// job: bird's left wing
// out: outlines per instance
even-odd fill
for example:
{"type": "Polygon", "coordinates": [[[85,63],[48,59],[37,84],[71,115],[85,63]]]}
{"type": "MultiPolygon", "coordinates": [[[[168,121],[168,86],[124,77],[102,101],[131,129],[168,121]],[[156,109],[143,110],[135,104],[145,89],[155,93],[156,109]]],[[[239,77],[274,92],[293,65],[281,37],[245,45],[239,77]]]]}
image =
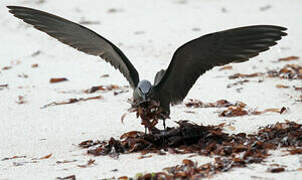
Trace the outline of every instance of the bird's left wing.
{"type": "Polygon", "coordinates": [[[174,54],[171,62],[161,80],[154,88],[154,92],[159,96],[160,100],[174,104],[181,102],[185,97],[200,75],[204,73],[215,66],[222,65],[233,62],[242,62],[247,60],[252,57],[257,56],[260,52],[268,50],[272,46],[283,36],[288,35],[284,32],[286,28],[278,26],[266,25],[257,25],[255,26],[249,26],[232,29],[209,34],[202,36],[187,43],[178,48],[174,54]]]}
{"type": "Polygon", "coordinates": [[[15,6],[7,6],[10,10],[8,11],[16,17],[21,19],[25,22],[32,25],[37,29],[44,32],[53,37],[57,39],[63,43],[73,47],[78,50],[88,54],[98,56],[102,58],[107,62],[108,62],[122,73],[123,75],[128,81],[132,88],[136,87],[139,81],[139,77],[138,73],[135,68],[121,50],[108,40],[89,29],[83,26],[57,16],[41,11],[25,7],[15,6]]]}

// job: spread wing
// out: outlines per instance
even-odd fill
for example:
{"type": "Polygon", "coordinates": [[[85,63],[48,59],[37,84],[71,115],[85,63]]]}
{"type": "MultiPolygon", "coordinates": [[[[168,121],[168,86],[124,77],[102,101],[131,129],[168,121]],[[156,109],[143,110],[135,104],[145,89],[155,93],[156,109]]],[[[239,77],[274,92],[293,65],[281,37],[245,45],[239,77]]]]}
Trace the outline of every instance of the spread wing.
{"type": "Polygon", "coordinates": [[[7,6],[10,10],[8,11],[16,17],[21,19],[25,22],[32,25],[37,29],[44,32],[62,42],[63,43],[73,47],[78,50],[91,55],[99,56],[109,63],[113,66],[120,71],[130,84],[132,88],[136,87],[139,81],[139,77],[138,73],[135,68],[121,50],[109,41],[88,28],[65,19],[45,12],[29,8],[16,6],[7,6]]]}
{"type": "Polygon", "coordinates": [[[176,104],[182,101],[185,97],[200,75],[201,75],[215,66],[222,65],[233,62],[243,62],[257,55],[261,52],[268,50],[272,46],[277,44],[276,41],[280,40],[282,36],[288,35],[284,32],[286,28],[277,26],[265,25],[257,25],[253,26],[241,27],[209,34],[202,36],[183,45],[176,50],[170,63],[164,75],[159,83],[154,87],[161,101],[170,102],[168,103],[176,104]]]}

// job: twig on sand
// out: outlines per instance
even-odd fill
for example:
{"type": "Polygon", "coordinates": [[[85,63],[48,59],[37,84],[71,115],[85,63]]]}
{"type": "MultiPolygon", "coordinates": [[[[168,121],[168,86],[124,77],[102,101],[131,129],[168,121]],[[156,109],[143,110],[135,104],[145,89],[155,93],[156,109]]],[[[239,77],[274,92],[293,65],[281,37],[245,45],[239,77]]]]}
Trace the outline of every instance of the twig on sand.
{"type": "Polygon", "coordinates": [[[94,100],[99,99],[103,99],[103,97],[99,95],[100,96],[96,96],[85,98],[71,98],[67,100],[59,102],[52,102],[41,107],[41,109],[48,108],[46,107],[60,105],[70,104],[82,101],[94,100]]]}

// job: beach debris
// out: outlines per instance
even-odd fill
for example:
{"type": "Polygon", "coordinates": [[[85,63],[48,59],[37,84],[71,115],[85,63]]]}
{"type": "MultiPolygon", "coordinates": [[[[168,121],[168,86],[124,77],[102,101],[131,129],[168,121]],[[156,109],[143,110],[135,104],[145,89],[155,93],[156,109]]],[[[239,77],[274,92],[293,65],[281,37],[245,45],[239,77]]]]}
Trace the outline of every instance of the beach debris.
{"type": "Polygon", "coordinates": [[[128,85],[122,86],[117,85],[113,84],[109,84],[111,85],[103,85],[93,86],[90,88],[82,90],[67,90],[59,91],[60,93],[67,94],[81,94],[85,93],[86,94],[90,94],[95,93],[100,91],[101,92],[108,92],[113,91],[113,95],[116,95],[114,96],[124,93],[129,92],[129,87],[128,85]]]}
{"type": "Polygon", "coordinates": [[[35,51],[35,52],[31,54],[31,57],[35,57],[41,54],[43,52],[39,50],[35,51]]]}
{"type": "Polygon", "coordinates": [[[250,78],[262,76],[264,75],[264,73],[258,72],[257,73],[247,74],[237,73],[232,75],[227,78],[231,79],[244,78],[250,78]]]}
{"type": "Polygon", "coordinates": [[[3,161],[16,159],[22,158],[26,158],[26,156],[13,156],[11,157],[7,157],[0,160],[3,161]]]}
{"type": "Polygon", "coordinates": [[[104,78],[110,77],[109,76],[109,74],[104,74],[99,77],[104,78]]]}
{"type": "Polygon", "coordinates": [[[12,68],[12,66],[5,66],[1,69],[4,70],[8,70],[12,68]]]}
{"type": "Polygon", "coordinates": [[[82,142],[78,145],[82,148],[88,148],[95,145],[100,144],[102,143],[99,141],[87,140],[82,142]]]}
{"type": "Polygon", "coordinates": [[[19,95],[17,100],[16,103],[19,104],[24,104],[28,102],[26,101],[24,96],[19,95]]]}
{"type": "Polygon", "coordinates": [[[39,158],[39,160],[50,159],[48,158],[52,157],[52,153],[49,154],[39,158]]]}
{"type": "Polygon", "coordinates": [[[32,64],[31,67],[33,68],[37,68],[39,66],[36,62],[35,64],[32,64]]]}
{"type": "Polygon", "coordinates": [[[228,70],[232,70],[234,68],[230,65],[226,65],[228,66],[224,66],[220,68],[219,67],[219,71],[228,70]]]}
{"type": "Polygon", "coordinates": [[[293,86],[296,91],[302,91],[302,87],[299,87],[293,86]]]}
{"type": "Polygon", "coordinates": [[[286,171],[285,170],[285,168],[283,167],[278,167],[276,168],[270,168],[266,171],[273,173],[278,173],[286,171]]]}
{"type": "Polygon", "coordinates": [[[219,112],[219,116],[222,117],[233,117],[247,115],[258,115],[269,112],[273,112],[282,114],[286,109],[285,107],[279,108],[269,108],[262,111],[260,111],[253,109],[247,109],[247,105],[244,103],[240,101],[238,101],[234,103],[229,102],[228,100],[222,99],[212,103],[211,102],[205,103],[199,100],[195,99],[190,99],[188,100],[190,101],[185,103],[186,107],[195,108],[226,108],[228,109],[221,111],[223,112],[219,112]]]}
{"type": "Polygon", "coordinates": [[[286,79],[290,80],[297,79],[302,79],[302,66],[295,64],[286,64],[284,67],[279,70],[270,70],[267,72],[268,76],[269,77],[273,78],[277,77],[281,79],[286,79]]]}
{"type": "Polygon", "coordinates": [[[8,88],[8,84],[0,84],[0,90],[3,90],[4,88],[8,88]]]}
{"type": "MultiPolygon", "coordinates": [[[[150,157],[145,154],[154,153],[164,155],[168,153],[173,154],[188,154],[195,153],[199,155],[210,156],[214,155],[216,156],[213,162],[200,165],[196,162],[189,159],[184,159],[181,165],[164,168],[163,172],[140,174],[137,179],[144,179],[150,177],[154,179],[165,178],[163,179],[188,178],[194,179],[210,177],[218,173],[226,172],[235,167],[245,167],[249,164],[254,163],[261,163],[270,155],[268,150],[275,150],[280,148],[296,148],[290,150],[291,154],[302,154],[302,138],[302,125],[294,122],[288,121],[267,126],[259,129],[257,133],[251,134],[242,133],[230,135],[222,131],[224,124],[213,126],[204,126],[191,123],[187,121],[178,121],[178,128],[167,128],[167,133],[150,134],[146,134],[142,132],[135,131],[126,133],[120,137],[120,141],[113,138],[108,141],[95,141],[102,144],[95,143],[88,147],[87,153],[97,156],[102,155],[109,155],[114,152],[115,154],[124,153],[140,152],[143,157],[150,157]]],[[[268,169],[269,172],[276,173],[285,171],[285,167],[273,167],[268,169]]],[[[81,143],[82,144],[92,144],[91,140],[81,143]]]]}
{"type": "Polygon", "coordinates": [[[118,90],[113,92],[113,95],[116,96],[123,93],[129,92],[129,90],[127,89],[121,89],[123,90],[118,90]]]}
{"type": "Polygon", "coordinates": [[[56,161],[57,164],[63,164],[75,162],[78,160],[62,160],[60,161],[56,161]]]}
{"type": "Polygon", "coordinates": [[[289,149],[288,151],[291,155],[302,154],[302,148],[292,148],[294,149],[289,149]]]}
{"type": "Polygon", "coordinates": [[[59,82],[68,81],[68,79],[63,77],[64,78],[51,78],[49,82],[52,83],[58,83],[59,82]]]}
{"type": "Polygon", "coordinates": [[[278,59],[279,63],[281,61],[291,61],[300,59],[300,57],[296,56],[288,56],[290,57],[280,58],[278,59]]]}
{"type": "Polygon", "coordinates": [[[225,110],[220,113],[219,114],[220,117],[233,117],[247,115],[258,115],[263,114],[268,112],[272,112],[281,114],[285,112],[286,110],[286,108],[285,107],[279,108],[269,108],[262,111],[252,110],[247,110],[243,108],[245,107],[235,106],[231,106],[226,110],[225,110]]]}
{"type": "Polygon", "coordinates": [[[76,176],[75,175],[71,175],[66,177],[60,178],[62,177],[57,177],[56,180],[76,180],[76,176]]]}
{"type": "Polygon", "coordinates": [[[81,168],[85,168],[89,167],[93,165],[95,165],[95,160],[91,159],[89,159],[87,163],[88,164],[80,165],[76,165],[81,168]]]}
{"type": "MultiPolygon", "coordinates": [[[[281,69],[269,70],[265,73],[260,72],[248,74],[238,73],[233,74],[228,77],[230,79],[245,78],[262,77],[267,76],[265,77],[285,79],[291,80],[296,79],[302,79],[302,66],[301,66],[297,64],[285,64],[281,69]]],[[[244,83],[251,82],[250,80],[244,79],[245,80],[240,80],[234,83],[231,83],[227,85],[227,88],[231,88],[231,87],[239,85],[243,85],[244,83]]],[[[278,59],[279,63],[281,61],[291,61],[299,59],[301,57],[295,56],[291,56],[287,57],[278,59]]],[[[289,86],[278,84],[275,86],[278,88],[289,88],[289,86]]],[[[259,83],[264,81],[262,80],[258,80],[259,83]]],[[[220,68],[223,70],[224,67],[220,68]]]]}
{"type": "Polygon", "coordinates": [[[153,156],[151,155],[142,155],[137,158],[140,159],[151,158],[153,156]]]}
{"type": "Polygon", "coordinates": [[[227,88],[230,88],[234,86],[241,85],[246,84],[244,83],[250,82],[250,80],[244,79],[245,80],[240,80],[234,83],[229,84],[228,83],[227,88]]]}
{"type": "MultiPolygon", "coordinates": [[[[301,149],[302,145],[302,124],[298,124],[287,120],[286,122],[273,124],[259,129],[257,133],[251,134],[241,133],[232,135],[222,132],[221,126],[200,126],[185,122],[185,126],[190,127],[191,125],[196,128],[204,128],[199,130],[199,136],[190,129],[185,129],[188,131],[181,131],[187,133],[191,132],[194,136],[185,136],[188,138],[184,141],[178,141],[180,144],[169,144],[170,137],[167,136],[168,147],[162,148],[167,152],[174,154],[180,154],[195,153],[199,155],[211,156],[215,155],[216,156],[213,162],[200,165],[196,162],[189,159],[184,159],[181,165],[164,168],[162,172],[156,172],[144,174],[145,175],[140,174],[136,179],[144,179],[152,177],[152,179],[191,179],[208,178],[218,173],[226,172],[235,167],[245,167],[250,164],[264,162],[265,159],[270,156],[269,151],[281,148],[295,147],[300,150],[295,151],[299,155],[302,151],[301,149]]],[[[135,141],[137,143],[136,147],[145,147],[145,151],[138,148],[134,152],[141,152],[145,153],[160,151],[157,149],[162,147],[155,145],[150,141],[148,141],[152,135],[148,134],[148,138],[140,139],[145,135],[139,136],[138,134],[137,139],[131,139],[130,143],[135,141]],[[147,146],[142,146],[143,143],[147,146]]],[[[278,166],[269,168],[267,172],[277,173],[286,171],[285,167],[278,166]]],[[[172,129],[167,132],[168,134],[176,129],[172,129]]],[[[129,153],[126,147],[124,153],[129,153]]],[[[128,144],[125,141],[120,144],[128,144]]],[[[184,123],[177,128],[179,129],[184,123]]],[[[175,137],[177,140],[179,137],[175,137]]]]}
{"type": "Polygon", "coordinates": [[[48,158],[52,157],[52,153],[51,153],[49,154],[48,154],[44,156],[37,158],[33,158],[30,160],[41,160],[50,159],[48,158]]]}
{"type": "Polygon", "coordinates": [[[276,88],[283,88],[286,89],[291,87],[286,85],[281,84],[278,84],[277,83],[276,88]]]}
{"type": "Polygon", "coordinates": [[[128,92],[129,90],[128,91],[129,86],[120,86],[113,84],[109,85],[102,85],[94,86],[88,89],[84,90],[84,93],[88,93],[88,94],[97,92],[98,91],[108,92],[109,91],[114,91],[112,90],[116,91],[116,94],[114,95],[117,95],[121,93],[128,92]]]}
{"type": "MultiPolygon", "coordinates": [[[[169,119],[169,117],[162,113],[159,103],[153,100],[142,103],[138,103],[132,100],[133,99],[128,99],[128,101],[131,105],[131,108],[127,111],[131,113],[135,112],[136,113],[136,117],[140,117],[141,119],[141,125],[145,126],[146,131],[148,129],[151,134],[154,131],[158,132],[159,130],[156,128],[155,127],[157,124],[159,119],[169,119]]],[[[121,118],[121,122],[123,122],[124,118],[125,118],[126,114],[123,114],[121,118]]]]}
{"type": "Polygon", "coordinates": [[[88,149],[87,153],[97,156],[115,154],[136,152],[140,152],[144,155],[151,152],[158,153],[162,150],[174,154],[198,153],[200,155],[212,155],[229,156],[235,153],[244,152],[249,156],[257,152],[267,156],[267,150],[272,149],[276,149],[279,147],[302,147],[302,141],[299,136],[302,135],[302,125],[297,123],[288,121],[284,123],[278,123],[261,128],[256,134],[248,134],[242,133],[231,135],[223,132],[224,123],[216,126],[204,126],[191,123],[187,121],[177,121],[178,127],[168,128],[166,132],[159,131],[158,133],[148,134],[137,131],[132,131],[122,135],[119,140],[112,138],[108,141],[95,141],[89,140],[81,143],[78,145],[82,148],[88,149]]]}
{"type": "Polygon", "coordinates": [[[0,69],[4,71],[12,69],[14,66],[21,64],[21,61],[19,60],[11,60],[10,63],[10,65],[4,66],[0,69]]]}
{"type": "Polygon", "coordinates": [[[119,177],[118,180],[128,180],[130,179],[126,176],[121,176],[123,177],[119,177]]]}
{"type": "Polygon", "coordinates": [[[41,109],[42,109],[52,106],[62,105],[75,103],[83,101],[95,100],[99,99],[103,99],[104,98],[100,95],[98,96],[96,96],[84,98],[71,98],[67,100],[58,102],[52,102],[41,107],[41,109]]]}
{"type": "Polygon", "coordinates": [[[0,84],[0,88],[7,88],[8,86],[8,84],[0,84]]]}
{"type": "Polygon", "coordinates": [[[24,79],[28,78],[28,75],[24,73],[20,74],[18,74],[18,77],[21,78],[26,78],[24,79]]]}
{"type": "Polygon", "coordinates": [[[224,99],[218,100],[215,102],[211,102],[205,103],[199,100],[195,99],[189,99],[189,101],[185,103],[186,108],[187,107],[194,108],[217,108],[233,106],[241,106],[245,107],[246,105],[245,103],[238,101],[234,103],[229,102],[229,101],[224,99]]]}
{"type": "Polygon", "coordinates": [[[281,114],[287,111],[288,109],[286,107],[282,107],[280,110],[280,114],[281,114]]]}
{"type": "Polygon", "coordinates": [[[248,115],[248,111],[243,108],[244,107],[236,106],[230,106],[226,109],[228,110],[225,110],[220,113],[219,112],[219,117],[232,117],[241,116],[248,115]]]}

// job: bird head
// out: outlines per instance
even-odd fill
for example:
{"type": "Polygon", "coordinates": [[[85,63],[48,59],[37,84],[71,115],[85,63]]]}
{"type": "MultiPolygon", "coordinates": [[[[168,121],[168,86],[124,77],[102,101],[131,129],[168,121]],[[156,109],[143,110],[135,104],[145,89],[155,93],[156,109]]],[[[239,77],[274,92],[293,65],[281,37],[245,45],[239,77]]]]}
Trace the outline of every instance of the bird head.
{"type": "Polygon", "coordinates": [[[150,100],[151,91],[152,87],[151,83],[147,80],[143,80],[139,82],[133,93],[134,101],[139,104],[141,104],[149,102],[150,100]]]}

